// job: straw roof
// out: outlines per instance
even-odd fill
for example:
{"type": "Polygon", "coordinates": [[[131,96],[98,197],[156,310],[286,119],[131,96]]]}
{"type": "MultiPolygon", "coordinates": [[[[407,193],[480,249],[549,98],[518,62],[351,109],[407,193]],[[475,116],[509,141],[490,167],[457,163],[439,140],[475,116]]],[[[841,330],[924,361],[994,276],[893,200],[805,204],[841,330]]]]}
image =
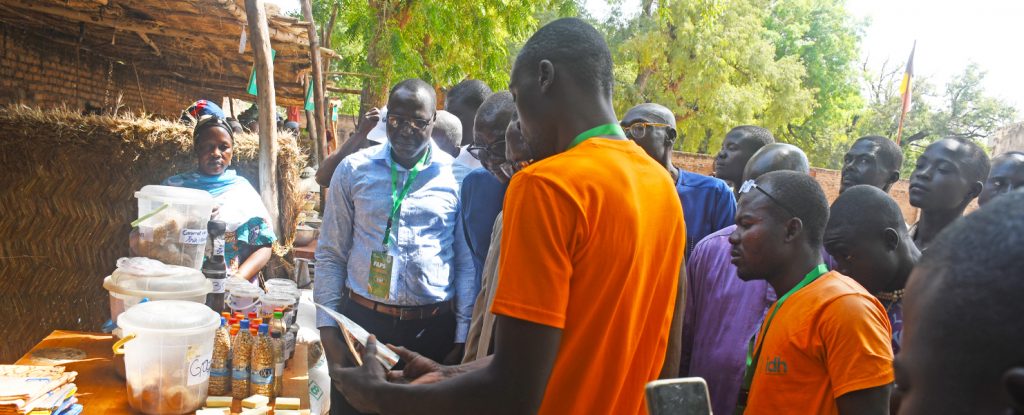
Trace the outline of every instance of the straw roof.
{"type": "MultiPolygon", "coordinates": [[[[247,32],[244,0],[0,0],[0,21],[38,33],[59,49],[75,48],[123,62],[133,62],[145,76],[156,76],[188,85],[209,88],[235,98],[252,99],[245,91],[253,66],[253,54],[247,41],[245,53],[238,53],[242,30],[247,32]]],[[[274,67],[275,88],[278,105],[301,105],[304,98],[303,78],[311,71],[308,36],[308,23],[293,18],[277,15],[275,10],[268,10],[268,22],[272,48],[277,51],[274,67]]],[[[334,52],[321,48],[323,54],[333,56],[334,52]]]]}

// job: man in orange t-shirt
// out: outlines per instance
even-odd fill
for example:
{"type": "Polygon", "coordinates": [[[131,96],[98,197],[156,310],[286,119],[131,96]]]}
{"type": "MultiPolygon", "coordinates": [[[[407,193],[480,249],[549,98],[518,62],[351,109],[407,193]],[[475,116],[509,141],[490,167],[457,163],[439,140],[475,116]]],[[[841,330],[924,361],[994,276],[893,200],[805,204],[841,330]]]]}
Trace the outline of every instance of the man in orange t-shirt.
{"type": "Polygon", "coordinates": [[[827,199],[817,182],[806,174],[778,170],[742,185],[737,217],[737,228],[730,237],[733,260],[739,277],[744,280],[764,279],[772,286],[779,298],[770,306],[756,338],[748,349],[748,366],[736,413],[757,414],[887,414],[893,375],[889,322],[881,304],[855,281],[834,271],[828,273],[820,254],[823,235],[829,212],[827,199]]]}
{"type": "Polygon", "coordinates": [[[376,341],[368,341],[361,368],[331,369],[335,384],[355,407],[366,412],[394,414],[482,414],[498,413],[587,414],[644,414],[644,384],[663,375],[676,375],[679,363],[684,275],[682,264],[686,235],[681,206],[669,174],[621,131],[612,104],[612,61],[602,34],[580,19],[570,18],[550,22],[530,38],[516,59],[509,88],[518,105],[519,125],[533,157],[512,161],[503,168],[515,172],[505,197],[499,283],[491,311],[497,315],[495,354],[457,367],[442,366],[408,350],[396,349],[405,365],[404,371],[387,373],[375,361],[376,341]]]}

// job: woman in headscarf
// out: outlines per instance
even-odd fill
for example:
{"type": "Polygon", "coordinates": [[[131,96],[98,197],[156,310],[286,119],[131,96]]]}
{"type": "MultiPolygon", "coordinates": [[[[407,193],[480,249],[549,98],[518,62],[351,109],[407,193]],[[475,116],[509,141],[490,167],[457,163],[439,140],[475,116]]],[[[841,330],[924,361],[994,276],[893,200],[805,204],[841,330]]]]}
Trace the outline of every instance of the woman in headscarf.
{"type": "Polygon", "coordinates": [[[225,238],[225,259],[228,263],[229,273],[257,284],[258,273],[270,259],[272,243],[277,239],[271,228],[270,216],[260,196],[247,180],[228,168],[231,164],[234,143],[232,128],[223,118],[209,115],[199,119],[193,132],[194,152],[198,160],[198,168],[194,171],[172,176],[164,181],[163,185],[192,188],[207,191],[213,196],[218,206],[215,210],[214,218],[225,222],[227,231],[225,238]]]}

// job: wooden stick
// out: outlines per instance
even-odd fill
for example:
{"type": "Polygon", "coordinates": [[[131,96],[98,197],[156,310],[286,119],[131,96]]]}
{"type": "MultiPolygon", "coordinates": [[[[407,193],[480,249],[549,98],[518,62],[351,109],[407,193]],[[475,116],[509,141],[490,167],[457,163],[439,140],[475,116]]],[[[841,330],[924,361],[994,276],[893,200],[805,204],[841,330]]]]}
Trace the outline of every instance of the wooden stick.
{"type": "MultiPolygon", "coordinates": [[[[312,66],[312,77],[314,101],[314,109],[313,113],[315,122],[316,142],[316,151],[318,155],[322,153],[323,146],[326,145],[326,132],[325,123],[323,77],[319,43],[315,25],[311,24],[307,27],[310,49],[310,58],[312,66]]],[[[304,18],[308,22],[313,23],[312,9],[310,0],[301,0],[301,7],[304,18]]],[[[323,160],[317,157],[317,166],[323,160]]]]}
{"type": "Polygon", "coordinates": [[[263,202],[269,212],[273,230],[280,235],[285,231],[279,223],[279,202],[276,176],[277,154],[277,146],[276,104],[270,39],[264,0],[245,0],[246,15],[250,32],[249,38],[254,52],[259,111],[259,165],[260,191],[263,202]]]}
{"type": "Polygon", "coordinates": [[[151,40],[148,35],[142,32],[135,32],[144,42],[152,48],[156,56],[162,56],[161,52],[156,43],[151,40]]]}
{"type": "Polygon", "coordinates": [[[372,78],[376,78],[380,77],[377,75],[362,73],[354,72],[337,71],[333,72],[326,72],[325,75],[328,76],[349,76],[358,77],[372,78]]]}
{"type": "Polygon", "coordinates": [[[359,95],[363,92],[360,90],[335,87],[328,85],[326,88],[327,91],[332,92],[344,94],[350,94],[359,95]]]}

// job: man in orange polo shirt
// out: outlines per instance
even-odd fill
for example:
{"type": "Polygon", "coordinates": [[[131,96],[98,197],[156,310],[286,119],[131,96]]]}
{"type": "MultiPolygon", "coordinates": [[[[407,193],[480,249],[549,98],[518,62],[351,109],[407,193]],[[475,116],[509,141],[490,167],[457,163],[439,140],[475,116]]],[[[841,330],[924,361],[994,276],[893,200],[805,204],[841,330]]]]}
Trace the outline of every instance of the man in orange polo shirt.
{"type": "MultiPolygon", "coordinates": [[[[450,414],[531,413],[554,414],[645,414],[643,395],[645,383],[678,370],[681,266],[686,234],[680,203],[669,174],[633,142],[626,140],[613,109],[611,57],[604,39],[593,27],[578,19],[559,19],[543,27],[527,42],[514,65],[509,89],[516,99],[521,128],[534,156],[526,160],[512,160],[516,171],[506,194],[499,283],[491,310],[498,316],[495,355],[461,366],[447,368],[400,349],[406,372],[390,378],[421,383],[409,386],[386,382],[384,370],[368,353],[361,368],[331,370],[336,382],[350,402],[362,411],[383,413],[450,414]]],[[[374,352],[377,346],[371,341],[366,352],[374,352]]]]}
{"type": "Polygon", "coordinates": [[[756,338],[750,341],[747,370],[735,413],[758,414],[829,414],[858,415],[887,414],[893,375],[889,323],[884,309],[874,297],[852,279],[833,271],[829,273],[821,257],[822,239],[829,213],[828,202],[819,184],[807,174],[788,171],[775,171],[743,184],[737,214],[737,228],[729,238],[738,277],[744,280],[765,279],[778,295],[778,300],[770,306],[756,338]]]}

